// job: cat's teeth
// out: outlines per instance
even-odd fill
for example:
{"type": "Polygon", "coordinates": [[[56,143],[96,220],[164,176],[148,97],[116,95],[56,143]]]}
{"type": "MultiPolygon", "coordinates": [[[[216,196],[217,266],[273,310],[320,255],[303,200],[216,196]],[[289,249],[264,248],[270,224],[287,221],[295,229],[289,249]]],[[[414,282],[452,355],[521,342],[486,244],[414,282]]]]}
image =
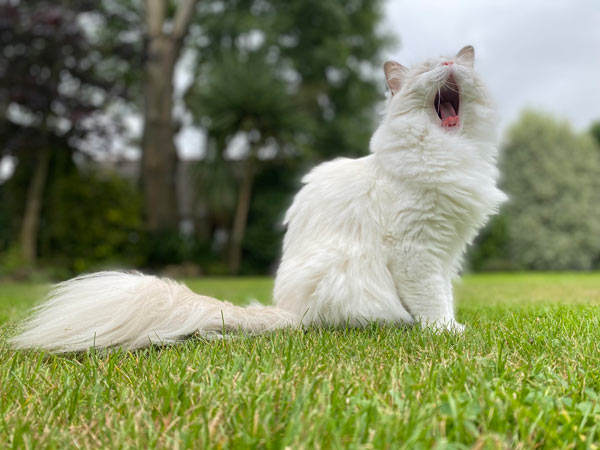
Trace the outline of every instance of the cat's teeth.
{"type": "Polygon", "coordinates": [[[448,128],[454,127],[459,125],[459,118],[458,114],[453,116],[449,116],[442,120],[442,125],[443,127],[448,128]]]}

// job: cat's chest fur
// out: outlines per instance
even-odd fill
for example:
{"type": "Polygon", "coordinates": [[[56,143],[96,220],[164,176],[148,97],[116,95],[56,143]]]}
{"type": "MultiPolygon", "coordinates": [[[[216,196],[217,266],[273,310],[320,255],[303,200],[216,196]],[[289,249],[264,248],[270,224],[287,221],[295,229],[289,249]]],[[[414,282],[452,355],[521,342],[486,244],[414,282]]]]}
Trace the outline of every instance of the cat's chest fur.
{"type": "Polygon", "coordinates": [[[430,135],[420,130],[414,133],[407,133],[395,142],[386,137],[391,144],[375,149],[373,174],[380,182],[380,201],[387,206],[383,226],[383,241],[394,251],[409,253],[413,251],[427,253],[438,258],[445,263],[450,263],[458,257],[490,215],[494,213],[505,197],[496,187],[497,170],[494,159],[486,157],[496,149],[487,148],[490,144],[473,142],[456,136],[434,133],[430,135]]]}
{"type": "Polygon", "coordinates": [[[486,217],[494,211],[495,205],[486,198],[487,192],[493,185],[493,180],[488,180],[473,168],[465,167],[447,167],[439,166],[432,172],[413,173],[411,178],[401,174],[395,176],[384,171],[376,175],[381,179],[380,198],[385,216],[382,229],[384,234],[383,239],[395,249],[403,251],[418,247],[436,254],[444,260],[452,260],[482,224],[486,217]]]}

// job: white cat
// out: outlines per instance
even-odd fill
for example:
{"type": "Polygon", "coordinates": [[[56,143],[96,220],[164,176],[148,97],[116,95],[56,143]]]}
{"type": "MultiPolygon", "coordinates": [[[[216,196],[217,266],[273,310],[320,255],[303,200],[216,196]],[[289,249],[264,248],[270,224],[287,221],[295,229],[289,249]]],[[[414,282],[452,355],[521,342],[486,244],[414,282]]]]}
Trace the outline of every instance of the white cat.
{"type": "Polygon", "coordinates": [[[360,326],[372,322],[401,324],[417,322],[440,329],[463,330],[455,320],[451,280],[458,275],[464,250],[506,197],[497,187],[495,117],[482,84],[473,71],[474,49],[467,45],[455,57],[434,59],[410,68],[388,61],[383,68],[391,94],[382,123],[371,138],[371,155],[357,159],[340,158],[317,166],[303,180],[304,184],[286,215],[287,232],[284,240],[282,260],[275,279],[274,306],[254,305],[243,307],[196,294],[177,282],[139,274],[105,272],[79,277],[56,286],[49,299],[25,325],[24,331],[11,341],[18,348],[42,348],[54,351],[74,351],[92,347],[120,346],[131,349],[153,344],[173,343],[193,333],[204,335],[218,334],[226,330],[260,333],[278,328],[315,324],[360,326]]]}

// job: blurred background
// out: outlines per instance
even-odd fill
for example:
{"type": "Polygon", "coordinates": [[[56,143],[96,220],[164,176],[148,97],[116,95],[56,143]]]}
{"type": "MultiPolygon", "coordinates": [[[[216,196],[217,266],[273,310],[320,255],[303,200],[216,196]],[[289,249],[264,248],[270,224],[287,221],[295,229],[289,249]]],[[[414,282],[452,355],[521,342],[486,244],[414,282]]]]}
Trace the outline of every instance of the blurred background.
{"type": "Polygon", "coordinates": [[[63,279],[78,273],[107,268],[136,268],[181,277],[208,275],[271,274],[276,269],[284,231],[281,222],[304,173],[314,165],[337,156],[357,157],[368,153],[368,142],[377,122],[386,90],[380,65],[389,58],[407,65],[439,54],[454,54],[467,43],[475,46],[477,68],[497,105],[502,156],[502,185],[512,199],[482,233],[468,255],[468,270],[592,270],[600,268],[600,67],[600,4],[596,0],[519,2],[363,0],[0,0],[0,279],[63,279]]]}

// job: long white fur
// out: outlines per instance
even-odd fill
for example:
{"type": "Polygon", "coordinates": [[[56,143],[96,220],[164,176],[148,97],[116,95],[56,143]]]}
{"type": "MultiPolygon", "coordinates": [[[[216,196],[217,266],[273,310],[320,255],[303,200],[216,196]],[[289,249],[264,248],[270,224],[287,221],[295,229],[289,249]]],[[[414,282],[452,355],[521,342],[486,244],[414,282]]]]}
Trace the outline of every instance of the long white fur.
{"type": "Polygon", "coordinates": [[[295,315],[278,308],[259,305],[251,305],[244,308],[209,297],[196,294],[183,285],[174,281],[136,273],[100,272],[94,274],[81,276],[57,285],[46,302],[42,304],[31,319],[25,323],[25,331],[12,339],[13,345],[19,348],[40,348],[59,352],[84,350],[89,347],[102,348],[116,346],[133,349],[155,344],[170,344],[194,333],[210,338],[228,331],[242,331],[255,334],[267,332],[281,327],[292,326],[297,323],[295,315]]]}
{"type": "Polygon", "coordinates": [[[356,159],[341,158],[317,166],[303,180],[305,185],[296,196],[285,217],[287,232],[284,240],[282,260],[275,280],[274,306],[239,306],[195,294],[179,283],[145,275],[105,272],[76,278],[56,286],[50,297],[26,324],[23,332],[11,340],[19,348],[42,348],[54,351],[74,351],[92,347],[120,346],[132,349],[151,344],[172,343],[193,333],[208,335],[234,329],[250,333],[260,333],[283,327],[296,327],[303,324],[360,326],[372,321],[397,324],[419,322],[440,329],[462,330],[463,326],[455,321],[451,281],[458,275],[464,250],[506,197],[497,187],[495,117],[482,85],[472,69],[472,54],[463,50],[454,59],[455,65],[442,65],[443,59],[431,60],[410,69],[394,71],[394,95],[388,102],[384,118],[371,139],[371,155],[356,159]],[[437,91],[452,72],[460,87],[460,128],[443,129],[432,105],[437,91]]]}

